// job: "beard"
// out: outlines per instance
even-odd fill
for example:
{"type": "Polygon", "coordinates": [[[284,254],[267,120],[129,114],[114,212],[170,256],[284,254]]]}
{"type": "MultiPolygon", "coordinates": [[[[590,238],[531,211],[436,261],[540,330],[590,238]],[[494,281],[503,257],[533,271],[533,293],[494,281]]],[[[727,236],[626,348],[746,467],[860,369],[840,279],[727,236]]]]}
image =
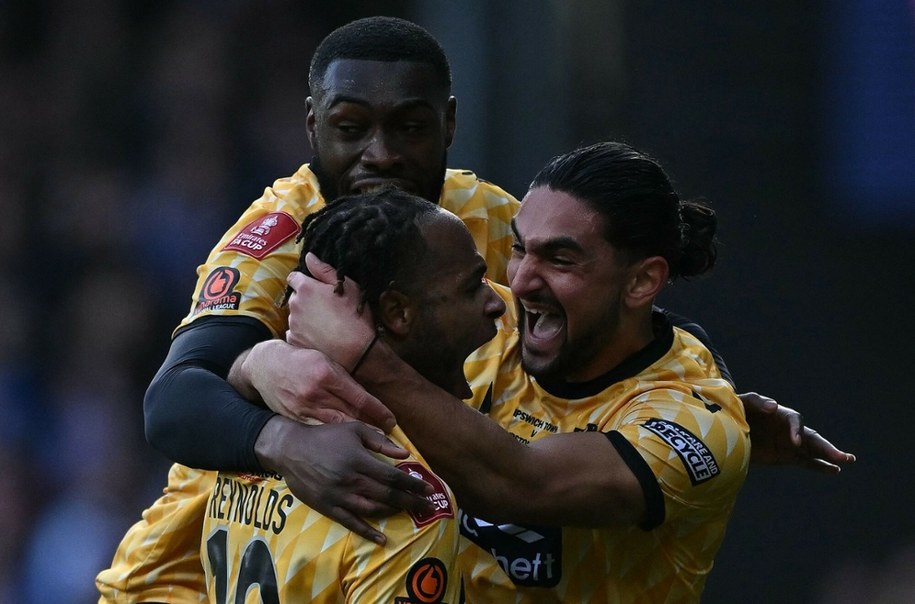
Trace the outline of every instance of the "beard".
{"type": "MultiPolygon", "coordinates": [[[[521,339],[521,365],[524,372],[541,381],[548,382],[562,382],[579,381],[570,378],[590,363],[607,346],[608,340],[619,332],[621,304],[615,296],[600,317],[590,325],[579,330],[583,335],[569,339],[567,321],[565,338],[552,358],[544,359],[526,352],[524,344],[524,335],[527,328],[527,317],[523,314],[518,324],[519,335],[521,339]]],[[[523,309],[518,309],[523,313],[523,309]]]]}
{"type": "MultiPolygon", "coordinates": [[[[341,196],[351,194],[352,192],[339,190],[338,183],[327,172],[323,167],[320,157],[319,147],[315,145],[314,154],[309,164],[310,169],[315,175],[319,185],[320,192],[327,204],[341,196]]],[[[438,205],[441,197],[447,165],[447,149],[443,154],[437,171],[438,177],[432,180],[425,191],[416,191],[417,195],[438,205]]]]}

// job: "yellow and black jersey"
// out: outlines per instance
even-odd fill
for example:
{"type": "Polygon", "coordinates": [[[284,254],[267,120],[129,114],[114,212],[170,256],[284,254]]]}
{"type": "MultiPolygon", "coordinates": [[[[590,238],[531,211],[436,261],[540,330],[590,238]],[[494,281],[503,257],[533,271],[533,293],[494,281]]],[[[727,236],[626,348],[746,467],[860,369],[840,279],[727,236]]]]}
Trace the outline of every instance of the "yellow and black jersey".
{"type": "MultiPolygon", "coordinates": [[[[513,315],[507,315],[496,338],[469,358],[464,369],[474,392],[473,403],[523,443],[561,432],[598,431],[605,433],[642,484],[648,509],[643,527],[588,529],[494,524],[462,514],[462,565],[468,602],[698,602],[749,463],[749,432],[740,400],[720,374],[709,351],[689,333],[672,327],[660,313],[655,314],[656,340],[611,372],[586,384],[540,383],[521,370],[519,340],[513,315]]],[[[501,295],[510,301],[510,291],[497,287],[501,295]]]]}
{"type": "Polygon", "coordinates": [[[431,472],[397,428],[390,437],[413,453],[410,458],[394,464],[400,469],[424,479],[436,488],[428,497],[435,507],[430,515],[397,514],[373,523],[388,538],[385,547],[361,538],[297,500],[280,477],[220,472],[206,504],[201,558],[205,569],[209,600],[213,604],[241,602],[309,602],[314,604],[373,603],[407,604],[458,603],[460,595],[460,577],[456,569],[459,539],[455,501],[448,487],[431,472]]]}
{"type": "MultiPolygon", "coordinates": [[[[266,325],[274,336],[281,336],[286,328],[287,310],[279,304],[285,292],[287,275],[296,265],[301,251],[295,241],[304,217],[324,206],[315,175],[304,164],[293,176],[277,180],[245,212],[214,247],[205,263],[197,268],[198,278],[189,314],[182,320],[176,332],[202,316],[245,316],[254,318],[266,325]]],[[[171,469],[165,494],[143,513],[142,519],[129,529],[114,555],[111,567],[100,572],[95,581],[101,594],[100,604],[133,604],[146,601],[189,604],[205,600],[203,574],[198,553],[206,500],[214,485],[216,473],[195,470],[175,464],[171,469]]],[[[472,171],[448,169],[446,174],[439,205],[457,215],[467,226],[488,267],[488,276],[498,282],[505,282],[507,264],[511,254],[512,235],[510,224],[520,202],[498,187],[477,178],[472,171]]]]}
{"type": "Polygon", "coordinates": [[[217,473],[196,470],[175,463],[170,469],[164,494],[142,513],[142,518],[129,529],[118,546],[111,566],[97,574],[96,584],[100,594],[99,604],[134,604],[146,602],[158,602],[166,604],[192,604],[206,601],[204,574],[199,555],[200,541],[206,503],[217,473]]]}

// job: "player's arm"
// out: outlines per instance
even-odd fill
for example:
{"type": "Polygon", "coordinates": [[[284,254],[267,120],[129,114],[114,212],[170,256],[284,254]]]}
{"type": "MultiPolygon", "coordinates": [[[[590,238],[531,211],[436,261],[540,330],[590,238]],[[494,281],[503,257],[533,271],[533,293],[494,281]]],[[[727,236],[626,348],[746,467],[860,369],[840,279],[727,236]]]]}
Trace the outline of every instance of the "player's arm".
{"type": "Polygon", "coordinates": [[[247,317],[202,317],[178,333],[174,338],[166,358],[147,390],[144,400],[145,428],[148,442],[171,460],[196,468],[256,472],[264,471],[254,454],[254,444],[260,431],[273,414],[270,410],[253,404],[243,398],[225,380],[230,367],[238,354],[260,341],[271,337],[263,323],[247,317]]]}
{"type": "Polygon", "coordinates": [[[230,368],[227,380],[244,398],[262,403],[274,411],[290,419],[305,422],[337,423],[356,420],[368,423],[388,432],[395,426],[395,418],[390,411],[362,388],[338,364],[326,362],[326,357],[320,352],[295,347],[278,338],[259,342],[239,355],[230,368]]]}
{"type": "Polygon", "coordinates": [[[197,468],[252,472],[273,471],[284,476],[296,496],[369,540],[384,541],[383,536],[364,522],[362,516],[388,515],[402,509],[425,510],[429,503],[419,495],[425,492],[427,485],[379,460],[374,453],[396,458],[403,458],[407,452],[391,443],[376,430],[358,422],[320,426],[308,426],[282,417],[245,399],[225,379],[237,355],[271,334],[255,319],[237,317],[202,317],[178,333],[162,366],[150,385],[144,401],[147,440],[173,461],[197,468]],[[341,456],[339,447],[350,452],[341,456]]]}
{"type": "Polygon", "coordinates": [[[453,489],[463,508],[492,522],[506,521],[558,525],[584,526],[633,525],[643,522],[646,507],[643,487],[618,448],[599,431],[552,435],[524,445],[490,419],[426,380],[379,341],[369,352],[356,374],[360,382],[394,410],[403,428],[431,465],[453,489]]]}
{"type": "MultiPolygon", "coordinates": [[[[325,418],[333,418],[333,406],[342,399],[336,393],[353,393],[364,398],[368,396],[340,367],[325,361],[319,352],[293,349],[278,340],[270,340],[269,330],[259,321],[245,316],[206,316],[197,320],[178,332],[163,364],[149,386],[144,401],[146,435],[149,442],[170,459],[192,467],[230,471],[261,472],[265,469],[276,471],[281,455],[272,456],[269,460],[274,467],[265,468],[256,451],[259,437],[262,441],[269,437],[262,431],[275,414],[262,403],[258,405],[251,402],[261,400],[260,392],[241,379],[248,372],[257,372],[258,385],[269,400],[277,392],[294,390],[287,384],[301,382],[293,392],[304,402],[299,407],[300,418],[306,414],[305,406],[313,401],[329,410],[325,418]],[[333,392],[312,387],[320,383],[333,383],[333,392]]],[[[274,428],[269,433],[273,436],[297,431],[295,427],[281,431],[274,428]]],[[[273,449],[261,444],[264,457],[273,449]]],[[[376,401],[376,406],[390,417],[390,412],[376,401]]],[[[317,436],[322,431],[310,431],[317,436]]]]}
{"type": "MultiPolygon", "coordinates": [[[[856,457],[839,449],[809,426],[805,426],[802,414],[792,408],[781,405],[770,397],[753,392],[737,394],[744,406],[747,421],[750,426],[752,443],[751,462],[769,465],[795,465],[822,473],[835,474],[841,472],[841,467],[854,462],[856,457]]],[[[736,388],[735,384],[723,358],[704,329],[692,320],[667,310],[661,309],[673,324],[689,332],[703,343],[710,350],[722,376],[736,388]]]]}
{"type": "MultiPolygon", "coordinates": [[[[424,379],[379,340],[366,351],[366,342],[373,341],[374,326],[357,312],[358,290],[350,280],[345,286],[343,301],[332,292],[333,286],[321,284],[296,272],[288,279],[296,292],[290,301],[290,329],[286,339],[296,345],[315,345],[351,371],[362,357],[355,377],[395,412],[402,426],[435,470],[451,485],[465,509],[485,515],[488,520],[595,526],[640,523],[645,510],[643,489],[627,461],[603,433],[578,433],[551,436],[526,446],[455,397],[424,379]],[[308,312],[297,312],[307,306],[308,312]]],[[[319,269],[308,264],[313,273],[319,269]]]]}

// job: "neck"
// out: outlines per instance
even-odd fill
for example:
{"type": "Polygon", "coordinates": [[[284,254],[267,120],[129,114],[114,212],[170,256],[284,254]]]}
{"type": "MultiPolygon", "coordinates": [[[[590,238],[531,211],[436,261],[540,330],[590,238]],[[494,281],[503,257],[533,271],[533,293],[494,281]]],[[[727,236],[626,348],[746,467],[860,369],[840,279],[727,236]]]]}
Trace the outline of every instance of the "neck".
{"type": "Polygon", "coordinates": [[[652,322],[651,309],[647,312],[622,318],[616,330],[609,338],[608,344],[596,353],[589,362],[582,364],[564,377],[565,381],[573,383],[590,381],[613,370],[624,361],[641,350],[654,340],[655,336],[652,322]]]}
{"type": "Polygon", "coordinates": [[[388,345],[401,359],[412,367],[424,378],[438,387],[459,398],[464,399],[469,398],[472,394],[463,371],[463,364],[458,364],[450,370],[443,366],[449,364],[431,359],[420,350],[415,354],[401,342],[389,337],[382,336],[388,345]]]}

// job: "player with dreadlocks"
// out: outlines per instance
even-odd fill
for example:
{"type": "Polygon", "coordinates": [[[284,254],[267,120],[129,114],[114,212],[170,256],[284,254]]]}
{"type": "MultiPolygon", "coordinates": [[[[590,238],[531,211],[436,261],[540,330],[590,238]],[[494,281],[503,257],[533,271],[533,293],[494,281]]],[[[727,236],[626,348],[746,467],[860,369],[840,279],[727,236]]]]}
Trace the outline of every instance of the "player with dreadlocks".
{"type": "MultiPolygon", "coordinates": [[[[340,366],[328,367],[318,353],[291,348],[280,337],[286,328],[286,311],[277,304],[300,253],[294,239],[302,219],[339,195],[365,193],[388,185],[414,193],[457,215],[468,226],[495,282],[504,282],[512,242],[510,224],[519,202],[506,192],[466,170],[445,169],[456,126],[456,100],[451,94],[450,66],[439,43],[421,27],[398,18],[369,17],[334,30],[316,49],[309,76],[312,96],[307,99],[306,133],[315,155],[292,176],[277,180],[249,207],[198,268],[198,280],[189,313],[176,330],[169,352],[145,396],[146,434],[150,444],[176,462],[170,469],[167,488],[123,537],[111,564],[96,577],[102,604],[130,604],[158,602],[200,603],[204,586],[199,557],[200,524],[217,469],[284,474],[298,497],[365,537],[382,544],[386,537],[361,519],[405,509],[428,510],[428,502],[418,495],[424,484],[380,461],[375,454],[388,455],[388,447],[373,429],[355,422],[306,434],[291,420],[317,417],[327,422],[350,416],[388,429],[395,421],[390,411],[359,388],[340,366]],[[321,387],[330,372],[336,378],[331,389],[321,387]]],[[[754,454],[761,451],[770,461],[819,463],[835,470],[846,456],[809,429],[790,443],[785,441],[798,432],[800,415],[750,392],[744,398],[760,419],[754,430],[754,454]]]]}
{"type": "MultiPolygon", "coordinates": [[[[451,491],[434,474],[398,427],[389,436],[410,454],[396,465],[400,470],[421,477],[434,487],[427,497],[435,510],[430,514],[400,513],[375,523],[389,538],[384,548],[362,538],[294,498],[285,480],[277,475],[221,472],[207,507],[202,554],[209,592],[219,602],[233,601],[258,582],[262,601],[350,602],[459,601],[460,579],[454,568],[458,547],[457,508],[451,491]]],[[[302,254],[297,270],[306,272],[304,258],[308,252],[333,260],[340,284],[347,276],[363,284],[361,304],[368,308],[377,328],[375,340],[380,340],[432,382],[460,397],[470,393],[461,367],[466,356],[497,333],[495,323],[506,307],[484,280],[486,266],[465,226],[457,217],[425,200],[390,188],[374,193],[342,197],[306,219],[301,230],[302,254]]]]}

